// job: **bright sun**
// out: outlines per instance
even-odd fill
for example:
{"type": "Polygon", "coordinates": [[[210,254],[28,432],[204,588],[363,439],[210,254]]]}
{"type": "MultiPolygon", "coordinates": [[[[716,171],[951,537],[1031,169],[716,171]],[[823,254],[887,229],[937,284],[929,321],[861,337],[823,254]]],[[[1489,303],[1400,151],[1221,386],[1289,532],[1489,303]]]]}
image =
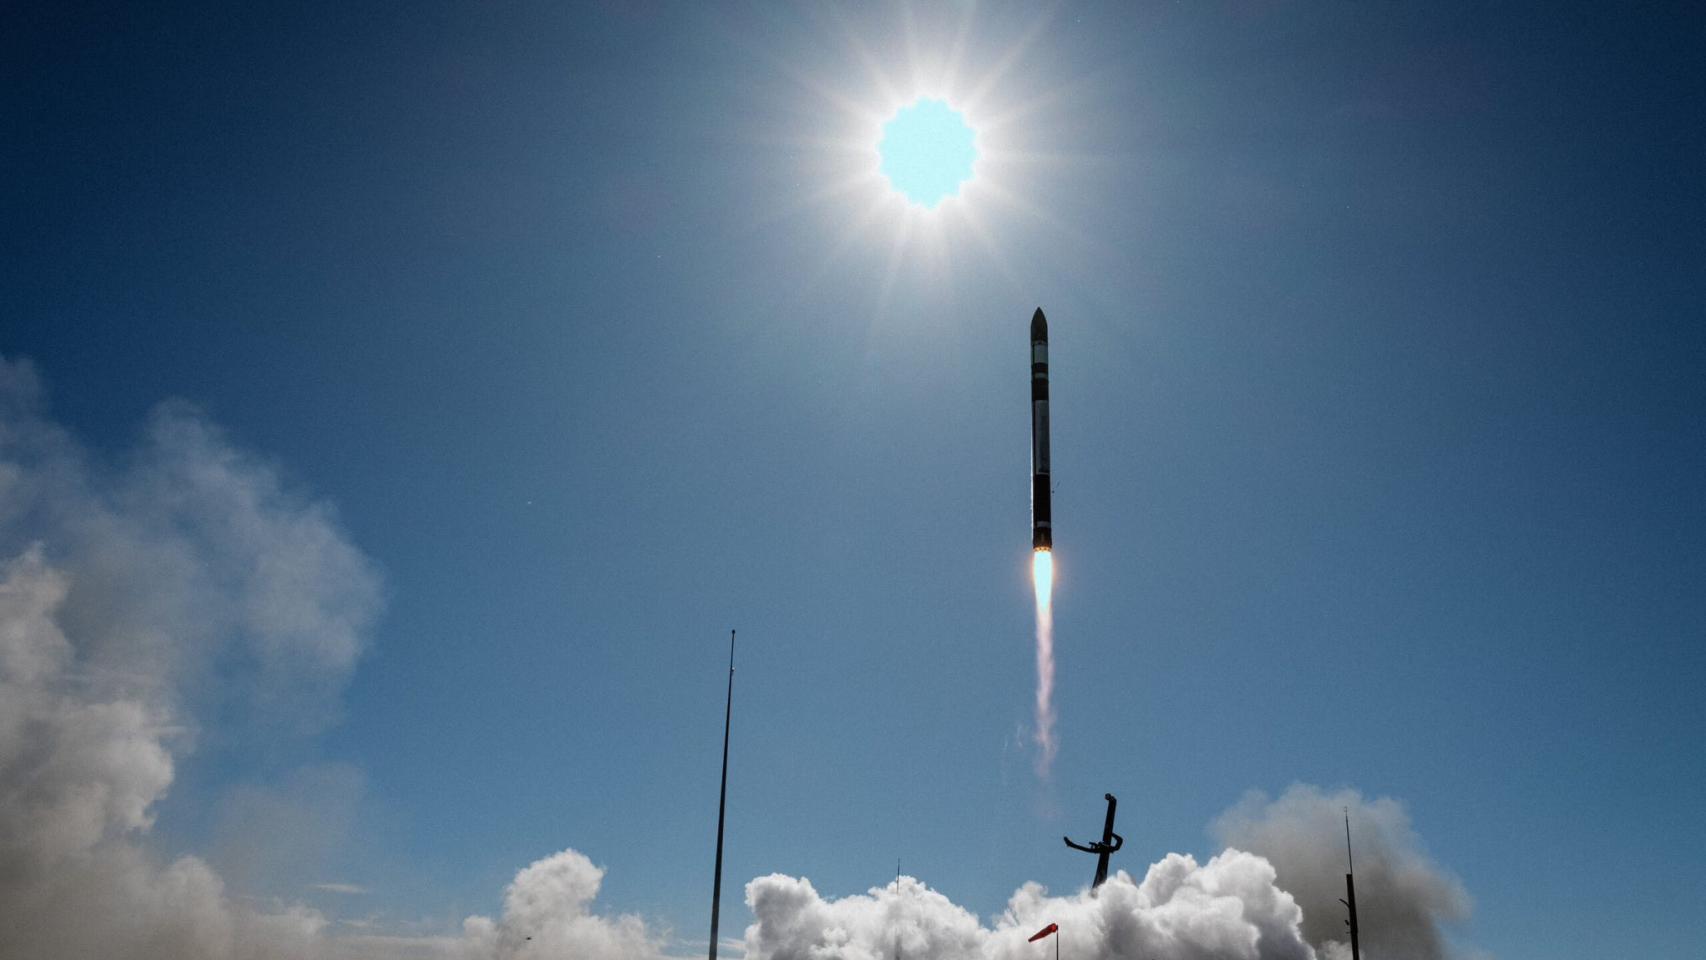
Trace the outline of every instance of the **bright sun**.
{"type": "Polygon", "coordinates": [[[920,99],[896,112],[883,126],[878,151],[881,159],[879,168],[893,188],[913,203],[932,210],[946,198],[957,195],[962,185],[971,178],[976,157],[975,134],[961,113],[940,99],[920,99]]]}
{"type": "Polygon", "coordinates": [[[954,291],[955,270],[987,267],[1009,281],[1023,275],[1025,266],[1009,261],[1015,230],[1083,243],[1070,226],[1033,198],[1037,184],[1059,180],[1065,164],[1081,162],[1068,139],[1046,135],[1061,118],[1081,115],[1078,81],[1066,85],[1030,50],[1051,21],[1048,14],[985,15],[992,5],[900,2],[868,18],[809,20],[801,25],[811,43],[757,44],[754,56],[773,59],[779,74],[794,81],[801,96],[784,110],[767,110],[752,144],[774,148],[776,190],[764,198],[755,217],[765,223],[806,215],[823,231],[822,261],[800,281],[811,287],[853,257],[883,256],[881,280],[874,288],[878,316],[886,316],[891,296],[918,294],[899,285],[903,278],[919,277],[947,296],[954,291]]]}

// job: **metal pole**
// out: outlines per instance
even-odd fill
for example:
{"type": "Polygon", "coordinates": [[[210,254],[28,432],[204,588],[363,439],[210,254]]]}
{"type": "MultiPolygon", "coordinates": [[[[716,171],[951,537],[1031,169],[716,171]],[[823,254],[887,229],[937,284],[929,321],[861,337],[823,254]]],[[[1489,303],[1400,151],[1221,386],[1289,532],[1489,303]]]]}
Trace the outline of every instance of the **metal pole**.
{"type": "Polygon", "coordinates": [[[1347,863],[1348,871],[1346,875],[1347,898],[1341,901],[1347,906],[1349,918],[1346,922],[1350,932],[1352,960],[1360,960],[1359,926],[1354,885],[1354,859],[1352,854],[1350,830],[1348,819],[1348,808],[1345,808],[1345,826],[1347,846],[1347,863]]]}
{"type": "Polygon", "coordinates": [[[732,715],[732,686],[734,674],[734,657],[735,631],[731,629],[728,685],[725,714],[725,726],[716,845],[712,910],[710,930],[709,960],[717,960],[718,948],[718,932],[720,908],[720,890],[723,856],[727,777],[730,730],[732,715]]]}
{"type": "Polygon", "coordinates": [[[1350,829],[1348,819],[1348,806],[1344,810],[1344,818],[1347,846],[1347,863],[1349,871],[1354,872],[1354,858],[1352,852],[1350,829]]]}

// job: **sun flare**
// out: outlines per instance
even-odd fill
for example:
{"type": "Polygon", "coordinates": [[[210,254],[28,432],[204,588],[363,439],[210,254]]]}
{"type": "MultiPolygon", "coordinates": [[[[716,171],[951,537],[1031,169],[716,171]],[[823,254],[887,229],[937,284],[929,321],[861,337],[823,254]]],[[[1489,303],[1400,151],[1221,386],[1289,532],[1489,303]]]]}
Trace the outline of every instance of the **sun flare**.
{"type": "Polygon", "coordinates": [[[799,285],[810,290],[849,266],[874,279],[875,317],[880,323],[896,295],[950,294],[969,273],[1018,282],[1029,267],[1019,251],[1038,244],[1058,246],[1082,243],[1072,223],[1040,201],[1039,193],[1085,159],[1076,152],[1074,138],[1058,136],[1062,123],[1079,114],[1084,84],[1039,57],[1033,47],[1052,21],[1049,12],[1005,13],[978,5],[915,5],[904,1],[883,15],[808,17],[801,27],[812,55],[779,59],[777,45],[752,43],[751,54],[769,60],[794,83],[755,130],[754,140],[785,161],[774,169],[776,189],[754,212],[758,224],[814,219],[824,229],[818,262],[799,273],[799,285]]]}
{"type": "Polygon", "coordinates": [[[878,146],[880,171],[892,187],[910,202],[932,210],[947,198],[958,196],[963,185],[973,177],[977,155],[976,134],[962,113],[943,100],[922,98],[897,111],[882,127],[882,138],[878,146]]]}

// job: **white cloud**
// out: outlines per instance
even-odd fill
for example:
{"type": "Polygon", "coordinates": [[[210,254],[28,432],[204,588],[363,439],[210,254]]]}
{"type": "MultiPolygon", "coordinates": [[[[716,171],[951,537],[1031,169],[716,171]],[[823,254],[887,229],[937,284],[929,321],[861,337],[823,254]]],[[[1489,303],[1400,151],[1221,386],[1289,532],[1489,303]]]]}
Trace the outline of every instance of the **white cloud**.
{"type": "Polygon", "coordinates": [[[648,931],[642,919],[630,915],[607,919],[589,911],[601,885],[604,871],[572,848],[542,859],[521,870],[506,891],[502,918],[495,922],[483,917],[472,917],[464,924],[464,937],[471,956],[531,960],[553,957],[572,957],[581,960],[638,960],[661,956],[661,941],[648,931]]]}
{"type": "Polygon", "coordinates": [[[338,882],[320,882],[311,884],[310,888],[327,892],[345,895],[362,895],[369,892],[367,888],[354,884],[338,882]]]}
{"type": "Polygon", "coordinates": [[[991,927],[912,878],[856,896],[825,900],[807,881],[777,874],[752,881],[747,888],[748,902],[758,920],[746,932],[747,955],[756,960],[885,960],[899,954],[911,960],[1035,960],[1039,953],[1028,937],[1051,922],[1059,924],[1063,953],[1082,958],[1144,957],[1159,960],[1310,960],[1316,955],[1300,934],[1301,913],[1291,896],[1275,885],[1273,867],[1255,855],[1230,850],[1200,865],[1191,857],[1172,853],[1149,868],[1141,882],[1121,870],[1092,895],[1087,889],[1057,898],[1035,883],[1023,884],[991,927]]]}
{"type": "Polygon", "coordinates": [[[1453,954],[1442,927],[1467,916],[1469,900],[1458,882],[1426,857],[1401,805],[1387,797],[1369,801],[1351,789],[1332,793],[1299,784],[1274,801],[1254,793],[1217,819],[1211,829],[1227,847],[1205,863],[1183,854],[1167,854],[1138,880],[1121,870],[1097,891],[1054,897],[1034,882],[1022,885],[990,925],[911,878],[855,896],[826,899],[805,879],[774,874],[747,885],[747,900],[757,920],[746,931],[747,956],[753,960],[888,960],[898,954],[910,960],[1036,960],[1041,954],[1026,938],[1049,923],[1059,923],[1064,955],[1097,960],[1315,960],[1349,960],[1340,896],[1344,895],[1343,812],[1348,808],[1355,836],[1363,955],[1377,960],[1438,960],[1453,954]]]}

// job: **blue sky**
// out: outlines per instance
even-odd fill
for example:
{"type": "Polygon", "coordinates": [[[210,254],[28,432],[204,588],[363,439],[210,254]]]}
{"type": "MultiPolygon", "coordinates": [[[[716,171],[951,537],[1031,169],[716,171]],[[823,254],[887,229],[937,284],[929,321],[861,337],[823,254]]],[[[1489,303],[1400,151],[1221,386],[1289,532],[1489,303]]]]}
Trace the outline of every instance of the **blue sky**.
{"type": "MultiPolygon", "coordinates": [[[[1091,868],[1057,840],[1096,829],[1104,790],[1119,794],[1128,871],[1174,851],[1216,853],[1205,826],[1252,788],[1276,795],[1296,781],[1399,799],[1430,854],[1475,900],[1458,942],[1504,957],[1681,956],[1698,940],[1705,883],[1706,448],[1703,20],[1685,6],[1256,3],[1028,5],[296,4],[23,7],[1,33],[0,352],[40,372],[52,417],[104,464],[123,465],[158,402],[185,399],[304,499],[323,500],[382,580],[383,605],[329,725],[288,734],[209,706],[147,839],[165,855],[218,850],[257,788],[348,822],[313,876],[369,890],[352,902],[263,869],[230,885],[412,930],[492,911],[517,868],[569,846],[607,868],[600,905],[704,937],[728,628],[740,629],[726,883],[782,871],[838,897],[886,882],[895,864],[985,917],[1027,879],[1070,891],[1091,868]],[[1040,303],[1051,323],[1061,756],[1048,783],[1031,771],[1027,324],[1040,303]],[[872,120],[939,86],[963,101],[989,152],[963,193],[927,217],[878,189],[872,120]]],[[[725,932],[752,919],[725,891],[725,932]]]]}

